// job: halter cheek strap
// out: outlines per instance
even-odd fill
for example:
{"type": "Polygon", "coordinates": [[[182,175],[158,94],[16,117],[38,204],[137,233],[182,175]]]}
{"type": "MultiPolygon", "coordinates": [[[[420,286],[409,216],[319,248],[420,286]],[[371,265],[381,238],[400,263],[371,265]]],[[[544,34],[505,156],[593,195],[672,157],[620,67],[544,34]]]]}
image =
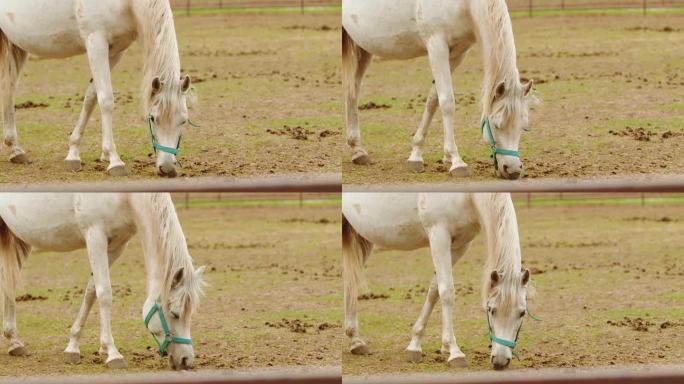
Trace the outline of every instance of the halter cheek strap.
{"type": "Polygon", "coordinates": [[[164,333],[164,339],[162,343],[158,341],[156,336],[151,331],[153,338],[157,344],[159,354],[163,357],[167,355],[167,349],[169,344],[172,343],[192,345],[192,340],[188,338],[183,338],[172,335],[160,303],[161,296],[154,304],[148,313],[144,321],[146,327],[149,331],[149,323],[155,314],[158,313],[159,317],[164,333]]]}
{"type": "Polygon", "coordinates": [[[147,120],[148,124],[148,128],[151,139],[152,145],[154,152],[160,151],[175,155],[178,155],[179,152],[182,135],[179,135],[177,144],[175,148],[166,146],[159,144],[154,133],[153,126],[153,119],[150,113],[147,120]]]}
{"type": "MultiPolygon", "coordinates": [[[[519,358],[514,349],[516,348],[521,328],[522,328],[522,319],[521,321],[519,326],[518,326],[514,340],[509,340],[497,337],[494,333],[491,324],[490,313],[490,309],[491,308],[487,307],[486,312],[487,321],[488,325],[488,329],[489,337],[491,341],[504,346],[510,348],[513,355],[514,356],[519,359],[519,358]]],[[[529,317],[536,321],[542,321],[540,319],[530,313],[528,309],[526,309],[526,312],[529,317]]]]}
{"type": "Polygon", "coordinates": [[[520,154],[519,151],[510,150],[497,147],[491,128],[491,125],[488,117],[484,117],[481,121],[481,134],[484,134],[486,128],[487,137],[492,151],[492,156],[494,161],[494,165],[497,170],[498,168],[498,163],[497,154],[516,157],[520,158],[520,154]]]}

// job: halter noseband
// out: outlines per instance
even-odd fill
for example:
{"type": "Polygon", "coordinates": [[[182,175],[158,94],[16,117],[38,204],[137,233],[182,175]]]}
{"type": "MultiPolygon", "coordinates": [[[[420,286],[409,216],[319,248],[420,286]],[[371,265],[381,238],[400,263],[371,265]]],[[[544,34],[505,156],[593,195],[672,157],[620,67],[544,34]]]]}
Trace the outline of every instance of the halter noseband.
{"type": "MultiPolygon", "coordinates": [[[[486,314],[488,326],[488,331],[490,340],[496,343],[507,347],[511,349],[513,356],[518,357],[514,350],[517,345],[518,340],[520,331],[523,323],[522,319],[520,320],[520,324],[517,329],[515,339],[513,340],[509,340],[497,337],[493,332],[491,324],[490,315],[491,309],[488,305],[486,309],[486,314]]],[[[530,313],[528,309],[526,309],[526,314],[531,318],[536,321],[542,321],[530,313]]]]}
{"type": "Polygon", "coordinates": [[[487,131],[487,135],[492,152],[492,155],[494,162],[495,169],[499,170],[498,169],[498,165],[497,154],[516,157],[520,158],[520,154],[519,151],[505,149],[497,147],[496,142],[493,136],[489,119],[488,117],[483,117],[481,121],[481,134],[484,134],[485,127],[487,131]]]}
{"type": "Polygon", "coordinates": [[[166,146],[159,144],[154,133],[153,128],[153,119],[150,113],[147,120],[149,132],[151,139],[154,152],[160,151],[175,155],[178,155],[182,136],[182,134],[179,136],[177,144],[175,148],[166,146]]]}
{"type": "Polygon", "coordinates": [[[172,335],[160,303],[161,297],[160,296],[149,311],[144,321],[146,327],[149,331],[149,323],[154,315],[158,313],[161,324],[164,331],[164,339],[162,343],[158,341],[156,336],[151,331],[153,338],[157,344],[159,354],[163,357],[167,355],[167,348],[170,343],[192,345],[192,340],[188,338],[183,338],[172,335]]]}

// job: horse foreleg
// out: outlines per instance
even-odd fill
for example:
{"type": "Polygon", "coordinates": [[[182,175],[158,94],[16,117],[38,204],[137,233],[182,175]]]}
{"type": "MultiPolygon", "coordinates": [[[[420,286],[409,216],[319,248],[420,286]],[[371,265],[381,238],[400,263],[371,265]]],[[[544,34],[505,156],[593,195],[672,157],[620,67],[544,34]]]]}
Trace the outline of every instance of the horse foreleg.
{"type": "Polygon", "coordinates": [[[105,161],[109,161],[108,173],[113,176],[125,176],[128,174],[125,167],[117,152],[113,136],[113,130],[112,126],[114,105],[114,100],[111,79],[111,69],[109,63],[109,45],[107,37],[99,33],[93,33],[86,38],[86,45],[89,62],[94,84],[101,113],[103,139],[101,160],[105,161]]]}
{"type": "Polygon", "coordinates": [[[368,164],[370,161],[367,151],[362,147],[358,115],[358,103],[363,76],[370,64],[373,55],[350,42],[355,53],[348,59],[354,61],[351,66],[343,65],[343,78],[345,82],[344,88],[345,96],[346,123],[347,135],[347,142],[352,150],[352,162],[355,164],[368,164]]]}
{"type": "Polygon", "coordinates": [[[437,287],[442,307],[442,353],[449,352],[448,364],[452,367],[465,367],[467,364],[464,354],[457,345],[453,329],[453,311],[455,304],[455,292],[452,271],[452,258],[451,249],[452,239],[448,229],[442,226],[436,226],[429,229],[429,238],[431,253],[436,274],[437,287]]]}
{"type": "MultiPolygon", "coordinates": [[[[85,290],[84,298],[77,317],[70,330],[70,338],[69,343],[64,352],[65,362],[72,364],[79,364],[81,356],[80,353],[79,342],[81,335],[89,314],[96,299],[96,293],[94,279],[91,277],[85,290]]],[[[110,267],[122,255],[126,245],[126,244],[108,252],[108,263],[110,267]]]]}
{"type": "Polygon", "coordinates": [[[126,368],[127,366],[122,356],[117,349],[114,343],[111,327],[111,318],[112,292],[109,269],[108,254],[108,242],[106,234],[102,230],[95,228],[86,230],[85,237],[95,290],[100,312],[100,354],[107,353],[106,366],[110,368],[126,368]]]}
{"type": "MultiPolygon", "coordinates": [[[[422,155],[424,143],[428,133],[429,127],[439,104],[437,91],[434,80],[433,84],[429,92],[420,124],[412,140],[412,151],[408,161],[409,166],[412,170],[420,173],[424,172],[424,161],[422,155]]],[[[459,54],[450,58],[450,69],[452,73],[458,65],[462,62],[464,55],[459,52],[459,54]]]]}
{"type": "Polygon", "coordinates": [[[435,83],[436,90],[440,108],[442,113],[444,132],[444,143],[445,163],[450,162],[451,166],[449,171],[453,177],[464,177],[469,176],[469,172],[468,167],[459,154],[455,141],[454,132],[455,108],[455,100],[452,82],[450,58],[450,51],[448,45],[441,37],[436,36],[429,39],[427,43],[428,55],[435,83]]]}
{"type": "MultiPolygon", "coordinates": [[[[437,278],[435,274],[432,279],[428,291],[427,296],[419,317],[412,329],[412,338],[410,344],[406,349],[408,361],[416,363],[421,362],[423,358],[422,353],[422,342],[427,324],[430,316],[439,297],[437,278]]],[[[465,253],[470,248],[470,242],[460,247],[452,249],[451,258],[452,267],[465,253]]]]}
{"type": "MultiPolygon", "coordinates": [[[[82,169],[82,164],[80,156],[80,146],[83,135],[88,122],[97,103],[97,94],[95,84],[92,79],[86,91],[82,108],[79,118],[70,137],[70,145],[68,154],[65,160],[65,165],[67,170],[77,172],[82,169]]],[[[110,69],[113,69],[123,56],[123,52],[109,58],[110,69]]],[[[106,158],[103,152],[101,159],[106,158]]]]}
{"type": "Polygon", "coordinates": [[[8,42],[0,31],[0,44],[3,44],[2,39],[5,39],[4,43],[8,45],[6,49],[5,57],[0,59],[4,61],[0,66],[0,86],[2,90],[0,97],[2,101],[4,130],[4,142],[10,150],[10,154],[9,158],[12,163],[19,164],[31,163],[24,150],[20,147],[16,130],[15,113],[15,93],[16,87],[20,73],[28,57],[27,53],[18,47],[8,42]]]}

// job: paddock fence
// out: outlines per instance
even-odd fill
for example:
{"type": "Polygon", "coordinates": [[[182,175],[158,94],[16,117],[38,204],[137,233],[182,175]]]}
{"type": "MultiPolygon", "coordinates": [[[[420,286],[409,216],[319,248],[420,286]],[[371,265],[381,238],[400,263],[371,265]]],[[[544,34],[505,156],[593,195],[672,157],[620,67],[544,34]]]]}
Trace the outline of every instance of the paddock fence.
{"type": "MultiPolygon", "coordinates": [[[[684,8],[684,0],[506,0],[511,12],[524,12],[531,16],[537,13],[552,11],[595,10],[609,10],[632,9],[641,10],[645,15],[650,11],[661,10],[669,8],[684,8]]],[[[174,10],[183,12],[188,15],[199,11],[249,9],[257,10],[267,8],[285,8],[298,9],[303,13],[307,10],[325,7],[341,7],[341,0],[170,0],[174,10]]]]}
{"type": "Polygon", "coordinates": [[[308,10],[315,9],[319,9],[323,7],[337,7],[341,6],[341,0],[171,0],[172,7],[176,12],[180,11],[185,13],[187,16],[200,10],[205,11],[213,11],[247,9],[257,10],[266,8],[297,9],[302,13],[308,10]]]}
{"type": "Polygon", "coordinates": [[[294,193],[269,192],[257,193],[225,193],[221,192],[209,193],[197,192],[199,193],[189,193],[173,193],[172,198],[177,207],[187,209],[202,207],[221,207],[232,206],[237,207],[244,206],[251,207],[270,206],[297,207],[301,208],[313,205],[332,206],[340,204],[341,195],[338,193],[320,193],[314,192],[306,193],[302,192],[294,193]]]}

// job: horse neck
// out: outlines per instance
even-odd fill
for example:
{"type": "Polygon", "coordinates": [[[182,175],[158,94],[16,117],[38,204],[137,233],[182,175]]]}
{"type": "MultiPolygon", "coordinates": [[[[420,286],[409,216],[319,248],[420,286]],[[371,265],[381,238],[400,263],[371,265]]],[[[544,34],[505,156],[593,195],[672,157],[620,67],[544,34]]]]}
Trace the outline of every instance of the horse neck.
{"type": "Polygon", "coordinates": [[[181,76],[181,66],[175,27],[172,10],[168,0],[153,1],[145,0],[133,0],[133,9],[137,23],[138,35],[142,48],[144,61],[142,91],[146,111],[148,110],[151,92],[152,80],[157,76],[165,84],[179,84],[181,76]]]}
{"type": "Polygon", "coordinates": [[[503,274],[505,280],[521,270],[521,253],[516,214],[509,194],[487,194],[476,197],[476,203],[480,216],[480,222],[485,235],[487,247],[487,257],[483,274],[483,293],[487,292],[490,285],[490,273],[495,270],[503,274]]]}
{"type": "Polygon", "coordinates": [[[159,295],[164,295],[169,293],[172,278],[175,272],[182,267],[188,271],[193,272],[192,261],[187,248],[187,243],[170,195],[166,194],[146,194],[137,196],[138,226],[141,232],[147,272],[147,283],[148,299],[156,300],[159,295]]]}
{"type": "Polygon", "coordinates": [[[484,76],[482,96],[483,114],[488,115],[491,110],[495,89],[499,83],[504,82],[507,89],[511,89],[515,86],[519,76],[516,59],[516,51],[512,27],[507,7],[504,0],[494,0],[490,1],[472,0],[470,9],[477,35],[482,47],[484,70],[484,76]]]}

